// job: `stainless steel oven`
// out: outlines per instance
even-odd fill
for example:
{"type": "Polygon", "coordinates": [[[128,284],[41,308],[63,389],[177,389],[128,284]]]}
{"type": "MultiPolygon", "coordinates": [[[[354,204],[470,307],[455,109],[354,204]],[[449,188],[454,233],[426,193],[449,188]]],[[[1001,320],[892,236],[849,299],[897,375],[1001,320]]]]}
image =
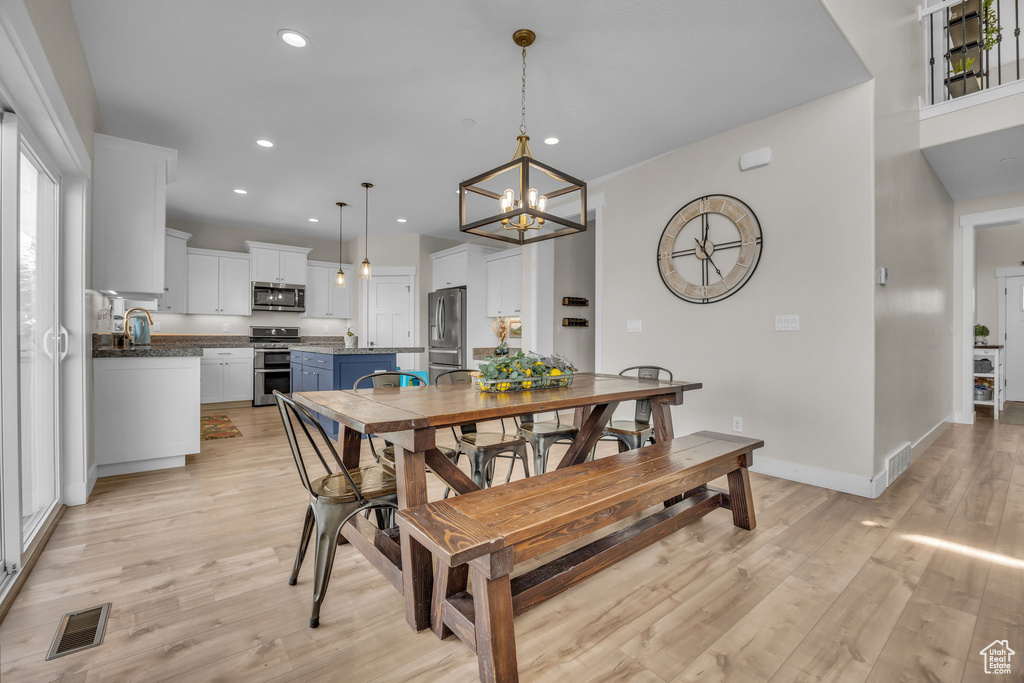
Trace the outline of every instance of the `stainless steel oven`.
{"type": "Polygon", "coordinates": [[[252,282],[252,310],[273,311],[305,312],[305,285],[295,284],[260,282],[252,282]]]}
{"type": "Polygon", "coordinates": [[[276,390],[286,394],[290,393],[290,355],[289,344],[299,342],[299,328],[250,327],[250,339],[254,347],[254,379],[253,406],[266,406],[275,404],[273,393],[276,390]]]}

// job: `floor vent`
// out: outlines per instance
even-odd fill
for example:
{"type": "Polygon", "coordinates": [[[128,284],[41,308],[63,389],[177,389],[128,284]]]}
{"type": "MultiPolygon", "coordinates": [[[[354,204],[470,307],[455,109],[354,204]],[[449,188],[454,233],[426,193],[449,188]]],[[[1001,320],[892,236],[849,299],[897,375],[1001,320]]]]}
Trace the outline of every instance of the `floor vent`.
{"type": "Polygon", "coordinates": [[[97,646],[102,644],[111,602],[100,606],[66,614],[62,618],[56,634],[45,660],[50,660],[97,646]]]}
{"type": "Polygon", "coordinates": [[[887,482],[886,487],[891,486],[896,479],[909,468],[911,459],[911,444],[907,443],[902,449],[888,458],[887,463],[887,482]]]}

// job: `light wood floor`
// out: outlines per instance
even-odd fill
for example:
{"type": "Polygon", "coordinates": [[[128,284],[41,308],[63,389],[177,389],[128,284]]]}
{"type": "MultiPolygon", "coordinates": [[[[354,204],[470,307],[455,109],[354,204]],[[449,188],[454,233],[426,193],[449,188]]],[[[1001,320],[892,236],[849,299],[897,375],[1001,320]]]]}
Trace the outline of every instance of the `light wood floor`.
{"type": "MultiPolygon", "coordinates": [[[[762,476],[752,476],[759,527],[752,533],[733,528],[729,512],[716,512],[516,620],[520,675],[524,681],[934,681],[985,680],[979,651],[995,639],[1007,639],[1017,652],[1013,680],[1024,678],[1024,427],[987,423],[972,427],[954,426],[876,501],[762,476]]],[[[210,442],[184,468],[100,480],[88,505],[69,509],[0,630],[0,674],[4,681],[208,680],[471,681],[477,676],[475,658],[458,640],[439,641],[429,632],[413,634],[404,623],[402,599],[351,546],[340,547],[319,630],[307,628],[311,597],[311,555],[295,588],[286,584],[304,513],[304,497],[273,408],[226,410],[245,436],[210,442]],[[43,660],[61,614],[108,601],[114,603],[108,633],[101,647],[49,662],[43,660]]],[[[441,494],[437,480],[432,480],[432,498],[441,494]]]]}

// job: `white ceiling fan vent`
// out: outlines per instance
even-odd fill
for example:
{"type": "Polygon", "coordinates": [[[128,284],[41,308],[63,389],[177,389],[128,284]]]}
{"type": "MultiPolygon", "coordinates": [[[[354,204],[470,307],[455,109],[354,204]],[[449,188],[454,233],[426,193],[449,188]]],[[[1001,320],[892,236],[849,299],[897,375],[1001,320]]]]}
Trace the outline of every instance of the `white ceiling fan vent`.
{"type": "Polygon", "coordinates": [[[891,486],[898,476],[905,472],[909,468],[911,460],[911,445],[908,441],[906,445],[887,459],[887,482],[886,487],[891,486]]]}

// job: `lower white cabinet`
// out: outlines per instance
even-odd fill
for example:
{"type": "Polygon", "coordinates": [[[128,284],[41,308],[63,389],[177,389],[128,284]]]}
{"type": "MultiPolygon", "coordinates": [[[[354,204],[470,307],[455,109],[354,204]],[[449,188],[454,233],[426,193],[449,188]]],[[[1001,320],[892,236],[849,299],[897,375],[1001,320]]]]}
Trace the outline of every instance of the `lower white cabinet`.
{"type": "Polygon", "coordinates": [[[310,262],[307,268],[307,275],[305,311],[301,316],[309,318],[325,318],[348,319],[352,317],[352,300],[357,278],[354,267],[349,264],[341,264],[346,274],[347,287],[338,287],[334,284],[339,265],[323,262],[310,262]]]}
{"type": "Polygon", "coordinates": [[[204,350],[201,362],[200,393],[200,403],[213,403],[237,401],[249,401],[253,399],[254,355],[253,348],[209,348],[204,350]]]}
{"type": "Polygon", "coordinates": [[[249,256],[245,254],[198,249],[187,249],[188,314],[206,314],[246,316],[251,315],[251,289],[249,256]]]}
{"type": "Polygon", "coordinates": [[[490,317],[517,317],[521,316],[522,300],[522,263],[520,250],[507,250],[509,251],[486,257],[486,315],[490,317]]]}
{"type": "Polygon", "coordinates": [[[101,358],[93,360],[93,414],[95,459],[100,477],[172,467],[185,466],[185,455],[200,452],[200,357],[175,357],[101,358]]]}

